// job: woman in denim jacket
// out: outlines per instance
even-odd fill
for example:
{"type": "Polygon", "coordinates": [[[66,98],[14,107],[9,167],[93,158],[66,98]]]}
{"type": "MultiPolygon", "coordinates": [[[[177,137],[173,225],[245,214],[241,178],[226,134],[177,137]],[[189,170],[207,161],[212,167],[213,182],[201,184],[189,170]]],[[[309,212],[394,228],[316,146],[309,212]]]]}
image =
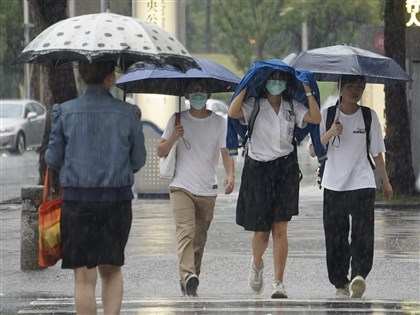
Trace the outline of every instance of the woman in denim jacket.
{"type": "Polygon", "coordinates": [[[138,107],[116,99],[109,92],[115,81],[115,63],[106,61],[93,63],[81,62],[79,66],[80,75],[88,87],[84,94],[78,98],[53,107],[52,114],[52,129],[45,158],[50,169],[60,170],[60,181],[62,189],[62,212],[61,216],[62,250],[62,269],[74,269],[75,283],[75,300],[77,314],[96,314],[95,290],[98,271],[102,282],[102,302],[105,314],[119,314],[123,292],[123,281],[121,267],[124,263],[124,251],[131,226],[132,216],[131,201],[133,197],[131,187],[134,181],[134,174],[145,164],[146,156],[141,120],[141,113],[138,107]]]}

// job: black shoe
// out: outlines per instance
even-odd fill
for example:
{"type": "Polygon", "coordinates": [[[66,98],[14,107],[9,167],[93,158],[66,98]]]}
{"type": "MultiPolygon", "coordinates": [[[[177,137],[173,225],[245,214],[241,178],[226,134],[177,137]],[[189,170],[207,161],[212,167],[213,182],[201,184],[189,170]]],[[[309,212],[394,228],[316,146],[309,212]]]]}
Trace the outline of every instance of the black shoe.
{"type": "Polygon", "coordinates": [[[199,284],[199,280],[196,274],[191,274],[187,276],[185,284],[185,291],[187,296],[192,297],[197,297],[197,289],[199,284]]]}

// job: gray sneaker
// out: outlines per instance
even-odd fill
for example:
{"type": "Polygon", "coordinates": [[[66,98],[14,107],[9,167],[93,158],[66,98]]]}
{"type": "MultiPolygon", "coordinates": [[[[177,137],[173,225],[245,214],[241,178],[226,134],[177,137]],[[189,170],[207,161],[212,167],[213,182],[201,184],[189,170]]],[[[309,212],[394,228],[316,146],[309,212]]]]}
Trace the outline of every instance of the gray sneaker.
{"type": "Polygon", "coordinates": [[[337,298],[346,299],[350,297],[349,286],[349,284],[347,284],[342,288],[337,288],[336,291],[336,296],[337,298]]]}
{"type": "Polygon", "coordinates": [[[350,282],[350,297],[353,298],[361,298],[363,295],[366,289],[366,286],[364,278],[362,276],[358,275],[350,282]]]}
{"type": "Polygon", "coordinates": [[[264,264],[262,260],[262,266],[258,269],[253,263],[253,258],[251,257],[250,265],[249,278],[248,277],[250,288],[256,293],[260,295],[263,290],[263,276],[264,264]]]}
{"type": "Polygon", "coordinates": [[[271,298],[275,299],[282,298],[288,298],[285,288],[282,282],[278,281],[277,281],[272,284],[273,289],[272,293],[271,298]]]}

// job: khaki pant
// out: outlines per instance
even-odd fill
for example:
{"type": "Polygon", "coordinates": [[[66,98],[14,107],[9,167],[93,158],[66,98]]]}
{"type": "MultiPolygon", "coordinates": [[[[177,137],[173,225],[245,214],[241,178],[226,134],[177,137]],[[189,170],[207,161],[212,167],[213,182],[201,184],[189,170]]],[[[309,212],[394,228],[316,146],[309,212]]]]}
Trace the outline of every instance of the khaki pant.
{"type": "Polygon", "coordinates": [[[216,196],[197,196],[183,189],[176,188],[172,188],[170,192],[170,196],[172,208],[176,226],[177,244],[177,249],[179,272],[180,282],[183,283],[188,275],[193,273],[199,276],[201,269],[201,265],[204,249],[206,243],[208,230],[213,217],[216,196]]]}

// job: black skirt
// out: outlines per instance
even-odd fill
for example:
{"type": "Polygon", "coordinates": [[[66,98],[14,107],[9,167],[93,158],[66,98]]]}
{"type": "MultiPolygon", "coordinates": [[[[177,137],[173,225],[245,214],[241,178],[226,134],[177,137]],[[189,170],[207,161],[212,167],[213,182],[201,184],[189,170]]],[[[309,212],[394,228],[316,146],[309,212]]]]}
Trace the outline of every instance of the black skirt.
{"type": "Polygon", "coordinates": [[[293,215],[298,215],[299,186],[300,176],[298,162],[293,153],[285,157],[282,157],[272,161],[264,162],[256,161],[247,156],[244,164],[236,211],[236,222],[246,230],[253,231],[270,231],[274,222],[290,221],[293,215]]]}
{"type": "Polygon", "coordinates": [[[132,215],[131,200],[129,201],[103,202],[93,202],[63,201],[62,205],[61,224],[60,222],[62,241],[61,247],[62,255],[62,263],[61,267],[64,269],[72,269],[82,267],[93,268],[99,265],[105,265],[122,266],[124,263],[124,251],[127,243],[132,221],[132,215]]]}

